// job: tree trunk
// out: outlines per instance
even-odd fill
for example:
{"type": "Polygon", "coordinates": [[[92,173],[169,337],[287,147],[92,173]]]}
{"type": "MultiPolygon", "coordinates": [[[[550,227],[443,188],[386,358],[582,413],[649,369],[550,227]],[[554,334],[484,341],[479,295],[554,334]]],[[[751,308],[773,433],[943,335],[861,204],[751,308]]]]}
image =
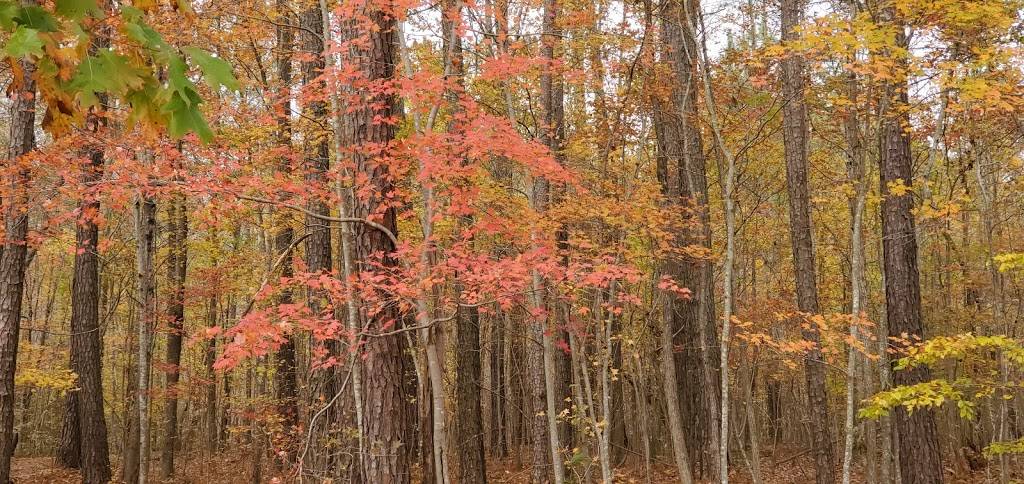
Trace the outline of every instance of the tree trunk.
{"type": "MultiPolygon", "coordinates": [[[[865,259],[863,239],[863,218],[867,193],[866,168],[866,154],[864,149],[860,119],[858,115],[860,90],[856,73],[850,71],[847,75],[847,95],[850,102],[850,109],[844,121],[844,132],[848,151],[847,170],[847,177],[854,187],[854,195],[850,201],[851,229],[851,245],[850,250],[851,270],[850,274],[851,288],[851,323],[849,327],[850,340],[855,342],[860,340],[858,328],[865,310],[866,283],[865,274],[865,259]]],[[[842,479],[843,484],[849,484],[851,480],[854,453],[856,397],[857,363],[860,359],[858,353],[860,349],[851,344],[848,355],[847,372],[847,388],[844,449],[842,479]]],[[[867,481],[871,481],[871,462],[874,456],[873,433],[866,434],[868,457],[867,481]]]]}
{"type": "MultiPolygon", "coordinates": [[[[818,327],[809,318],[820,313],[816,280],[816,271],[807,174],[808,151],[807,112],[804,96],[804,72],[803,61],[799,56],[791,55],[782,59],[783,121],[783,132],[790,219],[790,231],[796,282],[797,303],[800,315],[803,338],[813,344],[805,356],[805,373],[812,429],[817,484],[833,484],[836,477],[825,381],[825,370],[818,327]]],[[[781,4],[781,23],[784,43],[798,39],[797,29],[803,16],[803,0],[783,0],[781,4]]]]}
{"type": "MultiPolygon", "coordinates": [[[[100,205],[94,194],[87,194],[79,204],[80,219],[76,229],[76,250],[72,288],[71,333],[71,368],[78,376],[77,384],[80,389],[75,393],[77,402],[69,404],[68,408],[77,407],[80,459],[83,482],[87,484],[104,484],[111,478],[103,402],[102,375],[102,344],[99,325],[99,261],[97,246],[99,233],[96,218],[99,214],[100,205]]],[[[82,182],[86,186],[92,186],[101,179],[105,154],[100,146],[89,147],[90,164],[83,166],[82,182]]],[[[104,122],[98,114],[90,113],[86,122],[88,130],[96,132],[104,122]]]]}
{"type": "MultiPolygon", "coordinates": [[[[910,191],[900,194],[889,192],[892,184],[912,185],[912,158],[910,142],[908,104],[908,81],[906,77],[906,59],[901,58],[899,66],[905,70],[884,86],[883,112],[880,153],[880,189],[883,197],[881,207],[887,320],[889,337],[902,338],[924,338],[924,330],[921,315],[921,303],[914,215],[914,194],[910,191]]],[[[918,409],[911,413],[899,406],[893,413],[894,435],[898,436],[899,468],[903,484],[934,484],[943,482],[943,471],[933,409],[918,409]]],[[[930,370],[925,367],[892,371],[893,386],[912,385],[930,380],[930,370]]],[[[896,17],[895,10],[890,6],[884,12],[886,17],[896,25],[896,48],[907,49],[908,41],[903,25],[896,17]]]]}
{"type": "Polygon", "coordinates": [[[157,209],[155,201],[141,192],[136,201],[135,227],[136,231],[136,306],[138,330],[136,402],[134,407],[136,411],[133,435],[138,441],[131,443],[132,460],[125,460],[133,465],[134,475],[125,474],[127,480],[144,484],[147,479],[149,467],[150,417],[149,413],[152,333],[157,320],[155,296],[155,276],[153,262],[156,247],[157,209]]]}
{"type": "MultiPolygon", "coordinates": [[[[677,388],[688,390],[681,397],[682,420],[691,423],[684,428],[687,446],[692,453],[691,462],[701,475],[718,476],[717,461],[720,415],[719,356],[713,349],[719,347],[715,314],[713,262],[707,258],[681,257],[668,274],[681,286],[691,290],[691,299],[675,298],[673,313],[673,343],[684,347],[676,356],[677,388]]],[[[680,0],[663,0],[661,18],[664,52],[672,67],[670,105],[662,111],[662,130],[665,136],[666,182],[671,184],[681,210],[693,206],[699,227],[687,229],[678,236],[677,244],[681,246],[696,245],[711,249],[711,239],[705,157],[698,110],[698,96],[700,85],[697,69],[697,44],[689,25],[696,12],[688,11],[680,0]]]]}
{"type": "MultiPolygon", "coordinates": [[[[361,457],[364,481],[384,484],[409,483],[410,475],[413,428],[405,380],[407,371],[404,338],[399,333],[369,337],[363,349],[365,355],[363,368],[365,405],[362,422],[365,433],[365,448],[361,457]]],[[[379,155],[395,137],[395,126],[379,119],[388,119],[396,113],[396,101],[393,94],[363,92],[369,98],[363,106],[346,111],[343,117],[344,138],[342,144],[353,152],[347,161],[358,176],[365,176],[373,188],[364,196],[354,196],[353,216],[361,218],[371,217],[390,233],[362,224],[354,227],[355,261],[366,264],[378,256],[385,269],[397,267],[399,262],[392,256],[397,235],[396,209],[390,203],[395,181],[388,165],[379,155]]],[[[343,41],[362,38],[368,41],[347,54],[357,56],[346,60],[357,64],[363,77],[374,87],[393,80],[396,61],[397,32],[396,12],[387,7],[372,5],[360,10],[373,27],[360,26],[351,18],[343,18],[343,41]]],[[[389,305],[371,316],[366,324],[369,333],[391,332],[399,317],[394,307],[389,305]]]]}
{"type": "Polygon", "coordinates": [[[168,397],[164,410],[164,427],[162,438],[161,477],[167,479],[174,474],[174,455],[178,440],[178,384],[180,377],[180,367],[184,326],[184,288],[187,266],[187,241],[188,227],[187,208],[184,195],[176,194],[171,201],[168,216],[170,228],[169,241],[170,251],[168,259],[168,277],[171,293],[168,304],[169,329],[167,337],[166,358],[167,370],[165,388],[168,397]]]}
{"type": "MultiPolygon", "coordinates": [[[[278,413],[282,421],[283,432],[277,436],[282,441],[278,443],[284,452],[277,454],[277,463],[284,467],[291,466],[294,457],[293,432],[298,423],[298,394],[295,338],[290,333],[283,336],[283,340],[275,355],[274,387],[278,413]]],[[[294,41],[294,20],[288,0],[277,0],[277,8],[281,16],[276,31],[276,63],[280,98],[276,106],[276,126],[279,147],[291,147],[292,129],[290,122],[292,75],[292,52],[294,41]]],[[[274,253],[283,259],[278,270],[281,278],[288,278],[293,275],[292,258],[294,235],[292,212],[282,208],[275,212],[273,243],[274,253]]],[[[292,304],[293,296],[289,288],[281,288],[276,303],[280,305],[292,304]]],[[[277,169],[286,177],[292,172],[291,163],[286,157],[279,161],[277,169]]]]}
{"type": "MultiPolygon", "coordinates": [[[[204,366],[208,380],[206,384],[205,415],[206,448],[208,455],[213,456],[217,451],[220,438],[220,430],[218,422],[217,402],[218,376],[214,367],[217,351],[216,347],[217,343],[216,337],[211,337],[207,341],[204,353],[204,366]]],[[[209,295],[208,301],[207,328],[215,328],[218,324],[218,294],[209,295]]],[[[217,260],[214,258],[212,266],[217,267],[217,260]]],[[[224,372],[226,378],[228,373],[224,372]]]]}
{"type": "Polygon", "coordinates": [[[78,392],[69,392],[65,399],[65,408],[62,420],[62,426],[55,459],[57,465],[71,469],[78,469],[81,465],[81,430],[78,415],[78,392]]]}
{"type": "MultiPolygon", "coordinates": [[[[480,333],[480,315],[477,307],[463,304],[461,298],[462,284],[456,280],[456,289],[460,295],[455,300],[459,305],[456,309],[455,393],[453,426],[455,466],[455,482],[487,484],[484,452],[484,420],[481,403],[481,385],[482,381],[480,333]]],[[[442,32],[450,84],[447,94],[448,102],[453,113],[458,113],[461,109],[460,101],[464,90],[462,80],[464,73],[464,63],[461,33],[463,3],[459,0],[447,0],[444,4],[442,23],[442,32]]],[[[456,136],[465,135],[464,128],[453,116],[447,130],[456,136]]],[[[462,217],[459,222],[464,227],[472,226],[472,217],[462,217]]],[[[465,158],[460,154],[460,163],[465,158]]]]}
{"type": "MultiPolygon", "coordinates": [[[[307,124],[305,150],[306,184],[318,190],[326,186],[330,162],[329,141],[329,131],[320,127],[327,122],[326,85],[318,79],[326,66],[323,13],[318,2],[314,2],[307,10],[300,14],[301,36],[301,47],[308,59],[301,63],[302,80],[306,96],[313,96],[303,107],[304,116],[317,122],[307,124]]],[[[307,200],[307,209],[310,213],[305,218],[306,231],[309,235],[305,240],[305,260],[308,272],[329,274],[332,270],[332,254],[331,233],[330,224],[312,214],[327,216],[330,211],[325,199],[317,197],[307,200]]],[[[341,377],[340,366],[323,369],[320,379],[324,382],[320,396],[324,402],[338,402],[326,412],[324,426],[329,439],[334,439],[334,429],[341,415],[341,399],[333,399],[339,389],[341,377]]],[[[326,307],[324,291],[307,291],[307,306],[314,317],[319,317],[326,307]]],[[[325,345],[331,357],[341,359],[341,339],[328,340],[325,345]]],[[[334,458],[326,456],[330,452],[316,452],[313,461],[325,466],[335,465],[334,458]]]]}
{"type": "Polygon", "coordinates": [[[689,458],[686,441],[683,431],[683,421],[679,407],[677,381],[675,373],[675,369],[671,322],[673,305],[671,301],[665,301],[665,309],[664,322],[662,326],[660,343],[661,349],[661,364],[664,396],[670,428],[669,427],[674,456],[679,479],[682,484],[690,484],[694,482],[691,473],[689,458]]]}
{"type": "MultiPolygon", "coordinates": [[[[29,172],[25,169],[17,169],[9,174],[9,186],[13,188],[4,199],[4,233],[3,248],[0,252],[0,482],[9,482],[11,461],[18,438],[14,428],[15,389],[14,384],[25,274],[27,268],[28,196],[29,172]]],[[[24,74],[21,84],[11,91],[13,100],[11,108],[9,144],[6,159],[9,167],[19,162],[19,157],[35,149],[35,85],[33,77],[36,65],[24,59],[20,64],[24,74]]]]}
{"type": "MultiPolygon", "coordinates": [[[[557,311],[549,304],[546,285],[539,271],[533,270],[532,278],[531,313],[545,315],[534,323],[533,336],[541,343],[540,354],[531,356],[531,384],[536,412],[533,421],[533,444],[534,468],[531,478],[534,483],[544,482],[547,478],[546,465],[550,458],[553,483],[561,484],[565,481],[564,464],[562,460],[557,406],[559,401],[558,366],[552,335],[559,332],[554,324],[557,311]]],[[[543,111],[542,125],[539,129],[542,140],[556,156],[560,149],[561,124],[560,115],[562,98],[556,96],[556,77],[550,64],[545,64],[540,78],[541,103],[543,111]]],[[[542,58],[554,59],[556,27],[559,6],[556,0],[545,0],[543,4],[543,30],[541,50],[542,58]]],[[[550,199],[550,182],[539,176],[534,179],[530,202],[535,211],[541,213],[547,210],[550,199]]],[[[540,234],[532,234],[534,247],[542,243],[540,234]]]]}

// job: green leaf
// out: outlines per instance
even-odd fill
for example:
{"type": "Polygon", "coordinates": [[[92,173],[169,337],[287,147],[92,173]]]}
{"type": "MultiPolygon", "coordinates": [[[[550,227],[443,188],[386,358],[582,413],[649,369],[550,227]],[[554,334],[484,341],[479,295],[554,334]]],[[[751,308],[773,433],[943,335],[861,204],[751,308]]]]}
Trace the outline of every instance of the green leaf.
{"type": "Polygon", "coordinates": [[[166,92],[159,85],[154,79],[146,84],[143,88],[133,91],[126,95],[125,100],[131,105],[131,110],[126,121],[126,124],[129,130],[137,124],[143,124],[151,126],[157,126],[165,124],[165,116],[162,115],[160,107],[161,99],[166,92]]]}
{"type": "Polygon", "coordinates": [[[187,47],[182,50],[188,54],[190,58],[202,71],[204,80],[215,90],[222,86],[233,91],[238,91],[240,88],[239,84],[232,71],[230,64],[222,59],[216,57],[201,49],[194,47],[187,47]]]}
{"type": "Polygon", "coordinates": [[[41,7],[35,6],[26,6],[18,9],[18,12],[14,18],[17,23],[37,30],[43,32],[55,32],[59,29],[56,19],[41,7]]]}
{"type": "Polygon", "coordinates": [[[79,65],[76,73],[69,85],[70,89],[79,93],[82,104],[89,106],[98,104],[97,94],[106,92],[118,95],[123,95],[133,90],[141,89],[144,85],[148,74],[145,70],[131,64],[126,57],[119,55],[108,49],[104,49],[82,61],[79,65]]]}
{"type": "Polygon", "coordinates": [[[24,26],[18,26],[4,47],[3,52],[8,56],[15,58],[21,58],[30,55],[41,56],[43,53],[43,43],[39,36],[38,31],[24,26]]]}
{"type": "Polygon", "coordinates": [[[66,18],[74,20],[81,20],[87,14],[94,14],[99,12],[96,0],[55,0],[55,12],[59,15],[66,18]]]}
{"type": "Polygon", "coordinates": [[[5,30],[10,30],[14,28],[15,24],[14,20],[17,15],[19,10],[17,5],[13,2],[7,1],[0,1],[0,26],[5,30]]]}
{"type": "Polygon", "coordinates": [[[183,102],[190,103],[193,98],[191,94],[196,92],[196,86],[187,76],[187,65],[182,58],[175,56],[168,61],[167,70],[167,80],[168,86],[173,93],[181,93],[183,102]]]}
{"type": "Polygon", "coordinates": [[[163,109],[169,116],[168,132],[172,138],[179,138],[191,131],[196,133],[203,142],[210,142],[213,138],[213,134],[198,108],[201,100],[194,90],[173,92],[170,102],[163,109]]]}

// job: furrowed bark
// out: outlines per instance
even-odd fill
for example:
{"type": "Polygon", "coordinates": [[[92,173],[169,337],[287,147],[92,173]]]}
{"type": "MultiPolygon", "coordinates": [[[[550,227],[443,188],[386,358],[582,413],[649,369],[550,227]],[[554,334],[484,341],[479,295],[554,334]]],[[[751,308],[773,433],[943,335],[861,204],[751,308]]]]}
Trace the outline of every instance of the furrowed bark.
{"type": "MultiPolygon", "coordinates": [[[[804,97],[804,67],[802,58],[797,55],[790,55],[782,60],[783,134],[790,221],[790,233],[796,283],[797,302],[802,336],[813,345],[805,356],[805,382],[808,394],[815,462],[816,480],[817,484],[833,484],[835,480],[835,465],[825,380],[825,367],[821,350],[821,340],[819,330],[811,317],[820,314],[817,285],[807,168],[808,160],[808,146],[807,109],[804,97]]],[[[799,40],[797,30],[803,17],[803,0],[782,0],[781,5],[781,23],[784,43],[799,40]]]]}

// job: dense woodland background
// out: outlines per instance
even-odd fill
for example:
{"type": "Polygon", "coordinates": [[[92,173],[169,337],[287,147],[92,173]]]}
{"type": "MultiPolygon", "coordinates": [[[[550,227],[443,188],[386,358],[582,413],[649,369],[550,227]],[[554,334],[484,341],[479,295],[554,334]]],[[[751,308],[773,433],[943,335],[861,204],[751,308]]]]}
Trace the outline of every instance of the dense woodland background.
{"type": "Polygon", "coordinates": [[[1024,4],[1019,0],[760,0],[701,2],[694,0],[201,0],[0,0],[4,145],[0,201],[4,222],[0,268],[0,482],[533,482],[764,482],[871,483],[1010,482],[1024,477],[1024,294],[1024,125],[1024,4]]]}

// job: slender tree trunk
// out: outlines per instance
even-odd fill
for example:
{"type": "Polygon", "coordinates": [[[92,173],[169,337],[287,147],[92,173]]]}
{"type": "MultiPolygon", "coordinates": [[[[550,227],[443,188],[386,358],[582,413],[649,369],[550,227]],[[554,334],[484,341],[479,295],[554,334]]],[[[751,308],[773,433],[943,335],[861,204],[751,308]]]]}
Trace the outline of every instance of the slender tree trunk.
{"type": "MultiPolygon", "coordinates": [[[[902,194],[890,192],[890,185],[897,184],[912,185],[912,157],[910,143],[908,104],[908,84],[905,58],[901,58],[899,64],[904,70],[884,86],[883,113],[880,153],[880,188],[882,196],[882,226],[887,319],[889,336],[897,338],[924,338],[924,330],[921,315],[921,302],[915,230],[913,193],[909,190],[902,194]]],[[[919,409],[911,413],[899,406],[893,413],[894,434],[898,436],[899,466],[902,484],[934,484],[943,482],[943,470],[933,409],[919,409]]],[[[930,380],[930,372],[926,367],[892,371],[893,386],[912,385],[930,380]]],[[[908,41],[904,27],[896,15],[894,8],[890,7],[884,11],[885,18],[896,25],[896,48],[907,49],[908,41]]]]}
{"type": "MultiPolygon", "coordinates": [[[[487,483],[484,448],[484,420],[481,403],[481,385],[482,381],[480,333],[480,315],[476,306],[461,304],[462,283],[456,280],[456,303],[460,304],[456,309],[455,394],[453,424],[455,467],[455,483],[487,483]]],[[[449,0],[443,3],[442,33],[449,77],[447,95],[453,117],[447,130],[455,136],[465,135],[464,128],[454,115],[462,111],[461,100],[464,93],[463,75],[465,71],[461,36],[463,3],[459,0],[449,0]]],[[[460,225],[467,227],[472,225],[472,217],[461,217],[460,225]]]]}
{"type": "MultiPolygon", "coordinates": [[[[278,413],[282,421],[283,432],[279,437],[284,452],[278,454],[277,463],[286,468],[293,463],[294,451],[293,431],[298,424],[298,393],[295,336],[286,334],[275,356],[274,386],[278,413]]],[[[288,0],[277,0],[277,7],[281,15],[276,34],[277,51],[276,58],[277,77],[280,96],[276,110],[276,126],[279,147],[291,147],[292,131],[290,120],[291,89],[293,77],[292,52],[294,45],[294,19],[288,0]]],[[[279,269],[280,277],[287,278],[294,274],[292,263],[294,234],[292,214],[287,210],[281,209],[275,214],[274,252],[283,259],[279,269]]],[[[279,292],[277,301],[279,305],[292,304],[293,296],[291,290],[285,288],[279,292]]],[[[290,159],[282,158],[277,168],[283,174],[290,174],[292,170],[290,159]]]]}
{"type": "MultiPolygon", "coordinates": [[[[204,365],[207,381],[206,386],[205,411],[206,451],[211,457],[216,453],[221,436],[218,420],[217,398],[218,388],[218,375],[214,367],[217,353],[217,337],[212,337],[207,340],[204,355],[204,365]]],[[[219,298],[218,294],[209,295],[207,306],[207,328],[216,328],[219,321],[219,306],[218,302],[219,298]]],[[[219,266],[216,258],[211,262],[214,267],[219,266]]],[[[225,372],[225,377],[229,374],[225,372]]]]}
{"type": "MultiPolygon", "coordinates": [[[[850,250],[851,268],[851,323],[849,327],[851,342],[860,342],[859,328],[865,309],[865,260],[863,238],[863,220],[867,191],[867,183],[865,179],[866,159],[858,113],[860,96],[857,74],[850,71],[847,75],[847,93],[850,103],[850,109],[844,121],[844,131],[847,147],[847,177],[854,187],[854,195],[850,202],[851,228],[851,246],[850,250]]],[[[859,348],[851,344],[849,349],[847,367],[847,384],[844,449],[842,477],[843,484],[850,484],[854,453],[855,427],[857,367],[859,348]]],[[[874,439],[874,435],[867,435],[867,439],[874,439]]],[[[873,446],[869,446],[869,453],[873,453],[873,446]]]]}
{"type": "Polygon", "coordinates": [[[135,411],[137,445],[133,445],[135,470],[135,475],[130,478],[140,484],[144,484],[147,479],[149,468],[150,418],[149,410],[152,333],[157,319],[155,296],[155,276],[153,262],[156,247],[157,207],[153,199],[140,192],[135,206],[136,250],[136,310],[138,317],[137,377],[135,411]]]}
{"type": "Polygon", "coordinates": [[[15,387],[14,383],[22,307],[27,259],[29,173],[26,168],[13,168],[21,161],[20,157],[35,149],[35,85],[33,77],[35,66],[32,62],[24,60],[19,62],[24,74],[21,84],[11,91],[13,100],[9,117],[10,131],[5,167],[11,171],[6,180],[11,189],[5,197],[3,205],[4,231],[3,248],[0,252],[0,482],[9,482],[11,463],[18,437],[14,427],[15,387]]]}
{"type": "Polygon", "coordinates": [[[679,392],[675,372],[675,364],[673,356],[673,348],[671,320],[672,316],[672,302],[665,301],[665,321],[662,325],[660,342],[661,350],[661,364],[663,383],[663,389],[666,405],[666,411],[669,421],[673,453],[680,482],[684,484],[690,484],[694,482],[691,474],[690,465],[686,441],[683,431],[683,421],[679,407],[678,396],[679,392]]]}
{"type": "MultiPolygon", "coordinates": [[[[809,316],[820,314],[816,277],[816,271],[807,174],[808,150],[807,110],[804,98],[804,62],[799,56],[791,55],[782,60],[783,108],[783,134],[789,202],[790,228],[796,283],[797,303],[800,315],[803,338],[813,344],[805,356],[805,374],[811,420],[817,484],[834,484],[836,476],[825,380],[825,367],[822,354],[819,330],[809,316]]],[[[783,41],[790,42],[798,39],[797,29],[803,17],[803,0],[782,0],[781,7],[783,41]]]]}
{"type": "MultiPolygon", "coordinates": [[[[558,368],[553,339],[555,311],[547,299],[547,286],[539,271],[534,270],[532,276],[531,313],[544,315],[540,321],[534,322],[534,336],[541,344],[540,361],[535,361],[536,355],[531,359],[531,383],[537,411],[533,420],[534,469],[531,481],[538,483],[546,480],[546,461],[550,458],[552,475],[554,484],[562,484],[565,478],[564,465],[562,460],[559,427],[557,422],[558,368]],[[542,452],[546,442],[547,457],[542,452]]],[[[549,62],[542,70],[540,84],[543,113],[540,130],[542,141],[556,154],[560,147],[560,129],[558,116],[561,108],[561,98],[555,98],[555,75],[549,62]]],[[[544,58],[553,59],[559,6],[556,0],[545,0],[543,4],[543,29],[541,53],[544,58]]],[[[532,189],[531,203],[535,211],[542,212],[547,210],[550,199],[550,182],[543,178],[535,178],[532,189]]],[[[533,233],[533,246],[541,245],[540,234],[533,233]]]]}
{"type": "Polygon", "coordinates": [[[161,477],[167,479],[174,474],[174,456],[179,437],[178,432],[178,384],[180,377],[180,368],[184,327],[184,289],[187,266],[187,239],[188,227],[187,208],[184,196],[179,194],[174,196],[170,203],[168,222],[171,230],[169,234],[170,252],[168,259],[168,277],[171,293],[168,304],[169,327],[167,336],[166,361],[168,368],[166,375],[165,390],[168,396],[164,411],[164,429],[162,437],[161,477]]]}

